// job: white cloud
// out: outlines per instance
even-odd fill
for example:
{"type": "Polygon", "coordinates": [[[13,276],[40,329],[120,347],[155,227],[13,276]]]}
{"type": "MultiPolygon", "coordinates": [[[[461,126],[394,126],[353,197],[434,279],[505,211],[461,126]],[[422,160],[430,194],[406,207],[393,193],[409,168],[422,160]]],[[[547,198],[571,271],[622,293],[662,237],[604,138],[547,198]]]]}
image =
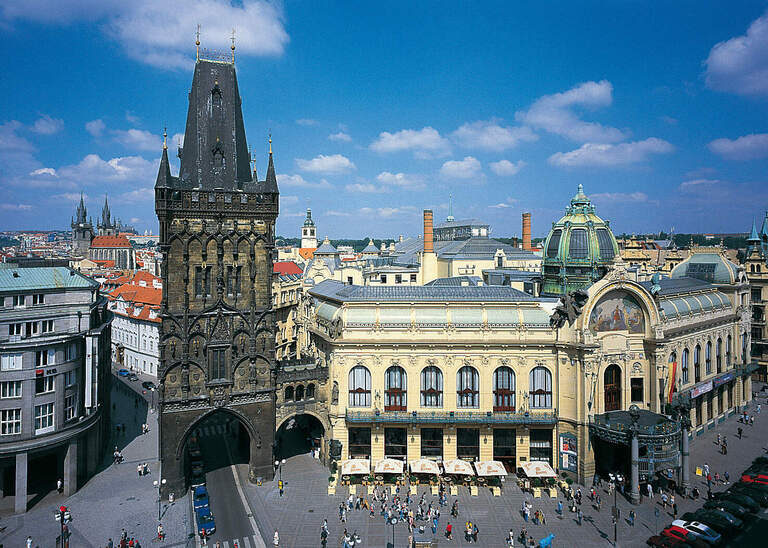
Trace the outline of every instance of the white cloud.
{"type": "Polygon", "coordinates": [[[698,179],[688,180],[681,183],[679,187],[680,191],[695,191],[723,183],[718,179],[712,179],[700,178],[698,179]]]}
{"type": "Polygon", "coordinates": [[[129,221],[131,223],[137,223],[141,222],[141,219],[137,217],[131,217],[129,221]]]}
{"type": "Polygon", "coordinates": [[[745,35],[738,36],[716,44],[711,50],[708,57],[704,63],[706,67],[705,76],[706,85],[710,88],[715,90],[750,96],[763,96],[768,95],[768,12],[751,23],[745,35]]]}
{"type": "Polygon", "coordinates": [[[448,178],[465,180],[478,178],[482,177],[482,167],[480,162],[475,158],[471,156],[467,156],[462,160],[453,160],[445,162],[440,169],[440,174],[448,178]]]}
{"type": "Polygon", "coordinates": [[[18,203],[19,204],[9,203],[0,203],[0,209],[4,210],[21,211],[29,211],[34,207],[30,205],[18,203]]]}
{"type": "Polygon", "coordinates": [[[326,179],[321,179],[319,183],[306,181],[300,174],[290,175],[292,174],[278,174],[277,177],[278,183],[280,187],[289,187],[323,189],[333,188],[332,186],[326,179]]]}
{"type": "Polygon", "coordinates": [[[351,142],[352,140],[351,136],[343,131],[329,135],[328,140],[339,142],[351,142]]]}
{"type": "Polygon", "coordinates": [[[371,150],[380,153],[386,153],[404,151],[412,151],[417,158],[427,158],[444,156],[450,152],[450,144],[448,140],[441,136],[439,132],[428,125],[420,130],[406,129],[393,133],[387,132],[381,132],[376,140],[370,146],[371,150]]]}
{"type": "Polygon", "coordinates": [[[138,125],[141,121],[140,117],[137,116],[133,114],[131,110],[126,110],[125,115],[125,119],[130,123],[136,125],[138,125]]]}
{"type": "Polygon", "coordinates": [[[512,176],[518,173],[523,167],[527,165],[522,159],[517,162],[511,162],[508,160],[504,159],[497,162],[493,162],[489,164],[490,169],[496,174],[500,176],[512,176]]]}
{"type": "MultiPolygon", "coordinates": [[[[62,200],[75,203],[80,201],[81,194],[78,192],[72,192],[68,193],[65,193],[53,195],[50,197],[55,200],[62,200]]],[[[85,201],[89,201],[89,195],[83,194],[82,196],[85,201]]]]}
{"type": "Polygon", "coordinates": [[[228,0],[166,0],[162,2],[151,0],[134,0],[130,2],[111,0],[62,1],[58,0],[25,0],[24,2],[2,3],[0,14],[3,20],[24,19],[59,25],[82,20],[97,22],[106,36],[118,42],[127,55],[141,62],[161,67],[189,68],[194,61],[194,45],[196,25],[201,24],[201,47],[229,52],[231,31],[236,30],[236,54],[249,56],[280,55],[289,41],[280,4],[258,0],[245,0],[235,3],[228,0]]]}
{"type": "Polygon", "coordinates": [[[95,137],[101,136],[106,127],[106,126],[102,119],[96,119],[86,123],[85,128],[88,133],[95,137]]]}
{"type": "Polygon", "coordinates": [[[314,173],[333,174],[337,174],[346,173],[355,169],[354,163],[344,156],[339,154],[329,155],[322,155],[322,154],[310,160],[296,159],[296,163],[300,170],[314,173]]]}
{"type": "Polygon", "coordinates": [[[391,185],[414,190],[423,190],[426,186],[423,177],[414,174],[398,173],[393,173],[387,171],[379,173],[376,178],[379,182],[385,185],[391,185]]]}
{"type": "Polygon", "coordinates": [[[114,140],[126,147],[133,150],[149,151],[153,151],[157,152],[161,150],[162,142],[160,136],[145,130],[135,129],[127,130],[113,130],[112,133],[114,140]]]}
{"type": "Polygon", "coordinates": [[[418,208],[414,206],[386,207],[375,208],[369,207],[364,207],[354,210],[329,210],[325,212],[325,216],[346,217],[356,217],[369,218],[373,217],[388,218],[403,215],[414,215],[419,212],[418,208]]]}
{"type": "Polygon", "coordinates": [[[142,187],[119,194],[110,200],[113,204],[120,205],[131,205],[155,200],[154,199],[154,189],[147,187],[142,187]]]}
{"type": "Polygon", "coordinates": [[[174,144],[178,147],[179,146],[183,147],[184,139],[184,133],[175,133],[171,138],[170,143],[174,144]]]}
{"type": "Polygon", "coordinates": [[[63,120],[51,118],[49,115],[44,114],[40,118],[36,120],[31,128],[32,131],[38,134],[45,135],[51,135],[57,133],[63,129],[64,125],[63,120]]]}
{"type": "Polygon", "coordinates": [[[319,124],[318,120],[307,118],[300,118],[295,121],[297,125],[306,126],[315,126],[319,124]]]}
{"type": "Polygon", "coordinates": [[[299,199],[298,196],[282,195],[280,197],[280,205],[289,205],[293,204],[298,203],[299,199]]]}
{"type": "Polygon", "coordinates": [[[89,154],[78,164],[60,167],[58,171],[60,177],[80,185],[86,184],[97,185],[101,183],[120,182],[140,182],[153,181],[157,173],[157,162],[150,162],[139,156],[116,157],[105,161],[98,154],[89,154]]]}
{"type": "Polygon", "coordinates": [[[385,186],[377,185],[369,183],[355,183],[353,184],[349,184],[344,187],[347,192],[368,193],[385,193],[389,191],[385,186]]]}
{"type": "Polygon", "coordinates": [[[536,141],[539,137],[528,127],[507,127],[499,125],[494,119],[487,121],[478,121],[464,124],[451,134],[455,142],[467,148],[474,148],[495,151],[502,151],[515,147],[522,142],[536,141]]]}
{"type": "Polygon", "coordinates": [[[501,202],[494,205],[489,206],[490,208],[499,209],[503,209],[512,208],[518,201],[519,200],[509,197],[503,202],[501,202]]]}
{"type": "Polygon", "coordinates": [[[632,193],[598,193],[590,195],[590,199],[596,202],[608,203],[627,202],[649,202],[649,197],[644,192],[634,192],[632,193]]]}
{"type": "Polygon", "coordinates": [[[724,138],[716,139],[708,144],[709,150],[727,159],[734,160],[746,160],[762,158],[768,156],[768,133],[762,134],[752,134],[740,137],[734,140],[724,138]]]}
{"type": "Polygon", "coordinates": [[[57,176],[56,170],[53,168],[48,167],[44,168],[40,168],[32,171],[28,174],[32,176],[45,175],[55,177],[57,176]]]}
{"type": "Polygon", "coordinates": [[[587,143],[575,150],[568,152],[558,152],[549,157],[549,162],[554,165],[562,167],[583,167],[587,166],[598,167],[616,166],[636,163],[644,161],[652,154],[660,154],[671,153],[674,149],[673,145],[661,139],[655,138],[650,138],[642,141],[614,144],[605,144],[587,143]]]}
{"type": "Polygon", "coordinates": [[[576,107],[596,108],[610,106],[612,102],[612,84],[605,80],[598,82],[590,81],[579,84],[567,91],[550,95],[545,95],[535,101],[527,111],[520,111],[516,113],[516,119],[521,122],[534,127],[543,129],[547,131],[581,143],[592,142],[607,143],[620,141],[626,137],[621,130],[594,122],[584,122],[574,111],[576,107]]]}

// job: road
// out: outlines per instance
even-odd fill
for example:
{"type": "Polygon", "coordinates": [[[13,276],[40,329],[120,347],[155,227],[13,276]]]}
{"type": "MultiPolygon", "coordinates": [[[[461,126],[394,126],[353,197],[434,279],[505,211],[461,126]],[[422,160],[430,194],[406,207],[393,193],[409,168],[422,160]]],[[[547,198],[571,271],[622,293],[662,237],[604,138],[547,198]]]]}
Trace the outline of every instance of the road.
{"type": "Polygon", "coordinates": [[[240,495],[235,476],[237,467],[247,465],[231,463],[239,461],[236,439],[229,433],[225,422],[212,418],[201,426],[199,439],[206,472],[206,481],[209,493],[210,505],[216,524],[216,532],[210,537],[209,546],[215,545],[215,541],[220,541],[222,548],[253,548],[264,545],[252,523],[253,519],[249,508],[244,503],[240,495]]]}

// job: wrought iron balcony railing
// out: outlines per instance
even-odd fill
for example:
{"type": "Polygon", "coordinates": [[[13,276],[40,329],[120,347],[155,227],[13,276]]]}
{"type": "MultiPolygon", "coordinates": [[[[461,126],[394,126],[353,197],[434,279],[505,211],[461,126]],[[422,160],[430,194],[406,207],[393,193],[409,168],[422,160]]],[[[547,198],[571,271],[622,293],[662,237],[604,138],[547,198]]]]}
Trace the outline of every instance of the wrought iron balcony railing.
{"type": "Polygon", "coordinates": [[[412,424],[434,424],[439,423],[454,424],[520,425],[555,425],[557,421],[557,415],[555,411],[506,412],[458,411],[434,411],[388,412],[375,410],[346,410],[346,419],[347,423],[389,423],[412,424]]]}

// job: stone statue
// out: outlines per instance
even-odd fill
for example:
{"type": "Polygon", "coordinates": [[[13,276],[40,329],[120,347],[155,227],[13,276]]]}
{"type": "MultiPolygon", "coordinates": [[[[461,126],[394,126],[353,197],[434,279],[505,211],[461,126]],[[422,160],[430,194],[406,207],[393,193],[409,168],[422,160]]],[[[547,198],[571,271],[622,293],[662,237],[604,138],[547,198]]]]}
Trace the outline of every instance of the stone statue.
{"type": "Polygon", "coordinates": [[[559,329],[564,326],[566,321],[571,327],[581,313],[584,306],[588,298],[588,293],[583,290],[577,290],[560,297],[560,301],[550,319],[550,327],[559,329]]]}
{"type": "Polygon", "coordinates": [[[335,405],[338,404],[339,396],[339,386],[337,381],[333,381],[332,394],[332,401],[331,403],[335,405]]]}

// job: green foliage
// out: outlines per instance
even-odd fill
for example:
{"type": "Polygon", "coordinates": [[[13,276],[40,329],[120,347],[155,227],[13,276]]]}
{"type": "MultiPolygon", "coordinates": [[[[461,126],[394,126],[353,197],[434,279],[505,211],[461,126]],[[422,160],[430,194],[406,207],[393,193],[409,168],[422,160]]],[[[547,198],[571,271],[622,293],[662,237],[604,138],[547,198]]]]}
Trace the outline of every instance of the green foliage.
{"type": "Polygon", "coordinates": [[[11,237],[1,236],[0,237],[0,247],[8,247],[17,246],[21,243],[16,239],[11,237]]]}

